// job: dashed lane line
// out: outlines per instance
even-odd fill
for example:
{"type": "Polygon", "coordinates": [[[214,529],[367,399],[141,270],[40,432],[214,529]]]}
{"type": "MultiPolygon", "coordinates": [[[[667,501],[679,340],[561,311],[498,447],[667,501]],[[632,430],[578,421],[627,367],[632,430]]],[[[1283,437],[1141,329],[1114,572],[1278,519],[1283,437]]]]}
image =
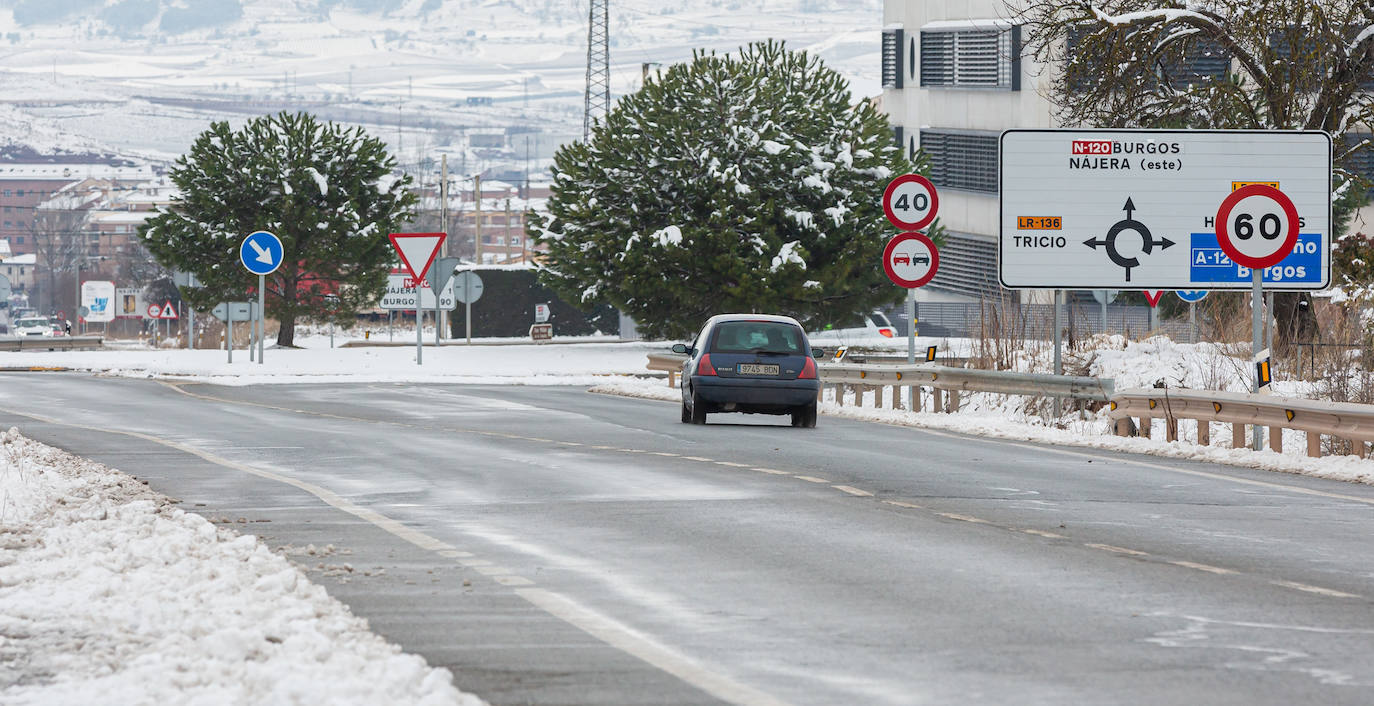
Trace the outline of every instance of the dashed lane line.
{"type": "MultiPolygon", "coordinates": [[[[1147,462],[1117,458],[1123,462],[1150,468],[1325,497],[1374,504],[1374,500],[1258,480],[1246,479],[1191,469],[1176,468],[1147,462]]],[[[633,450],[609,446],[590,446],[594,449],[640,453],[740,468],[781,476],[786,475],[815,484],[831,484],[830,480],[773,469],[666,452],[633,450]]],[[[979,518],[963,514],[937,511],[935,515],[949,519],[976,524],[981,524],[1049,539],[1067,539],[1064,535],[1042,530],[1007,527],[979,518]]],[[[1334,597],[1361,597],[1354,594],[1283,580],[1269,580],[1272,585],[1334,597]]],[[[1163,559],[1164,563],[1220,575],[1237,575],[1237,571],[1189,561],[1163,559]]],[[[1086,547],[1128,556],[1149,557],[1147,552],[1104,544],[1086,543],[1086,547]]],[[[364,422],[368,420],[324,413],[291,410],[261,403],[241,402],[245,404],[345,420],[364,422]]],[[[474,434],[532,441],[544,441],[532,437],[478,430],[452,429],[474,434]]],[[[874,497],[873,493],[846,485],[830,485],[833,489],[858,497],[874,497]]],[[[237,402],[189,392],[172,383],[162,383],[184,394],[211,401],[233,404],[237,402]]],[[[1088,454],[1051,447],[1034,447],[1052,453],[1081,457],[1096,458],[1088,454]]],[[[924,506],[892,500],[880,500],[886,504],[910,509],[929,510],[924,506]]],[[[922,429],[929,433],[952,438],[964,439],[969,437],[938,430],[922,429]]],[[[1021,445],[1006,440],[973,438],[984,442],[1021,445]]],[[[413,428],[435,428],[426,426],[396,422],[381,422],[413,428]]],[[[575,442],[555,442],[568,446],[585,446],[575,442]]]]}
{"type": "MultiPolygon", "coordinates": [[[[727,702],[741,706],[789,706],[786,702],[715,672],[691,659],[664,646],[630,627],[583,609],[566,596],[533,586],[534,582],[508,571],[491,579],[497,583],[513,587],[516,594],[547,613],[576,627],[604,642],[727,702]]],[[[295,478],[234,461],[181,443],[138,432],[72,423],[26,412],[0,407],[0,411],[56,426],[128,436],[182,452],[216,465],[295,487],[316,497],[328,505],[358,518],[424,550],[449,559],[468,553],[375,511],[354,504],[326,488],[295,478]]],[[[459,563],[473,568],[492,564],[483,559],[465,558],[459,563]]]]}

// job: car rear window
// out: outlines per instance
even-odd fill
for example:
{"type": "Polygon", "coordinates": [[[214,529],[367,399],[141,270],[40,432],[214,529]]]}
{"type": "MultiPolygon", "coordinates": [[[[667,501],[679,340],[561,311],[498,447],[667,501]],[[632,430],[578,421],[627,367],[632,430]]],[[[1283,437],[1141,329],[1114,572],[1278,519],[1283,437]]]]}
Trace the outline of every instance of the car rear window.
{"type": "Polygon", "coordinates": [[[799,327],[787,323],[764,321],[734,321],[718,324],[710,352],[732,353],[760,350],[784,353],[802,354],[804,350],[804,334],[799,327]]]}
{"type": "Polygon", "coordinates": [[[892,324],[886,315],[881,312],[874,312],[869,316],[873,324],[879,327],[886,327],[891,328],[892,324]]]}

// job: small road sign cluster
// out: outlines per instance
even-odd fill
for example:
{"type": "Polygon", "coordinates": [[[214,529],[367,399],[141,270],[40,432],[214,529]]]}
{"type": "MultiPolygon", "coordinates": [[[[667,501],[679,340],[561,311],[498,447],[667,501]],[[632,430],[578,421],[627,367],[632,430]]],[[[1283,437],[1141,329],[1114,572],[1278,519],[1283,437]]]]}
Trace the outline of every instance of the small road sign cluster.
{"type": "Polygon", "coordinates": [[[914,289],[925,285],[935,276],[939,263],[939,256],[935,244],[925,233],[914,232],[930,225],[937,215],[939,202],[937,189],[927,178],[916,174],[906,174],[897,177],[890,182],[883,195],[883,208],[888,221],[898,228],[905,231],[890,239],[884,250],[882,264],[886,275],[899,287],[914,289]]]}

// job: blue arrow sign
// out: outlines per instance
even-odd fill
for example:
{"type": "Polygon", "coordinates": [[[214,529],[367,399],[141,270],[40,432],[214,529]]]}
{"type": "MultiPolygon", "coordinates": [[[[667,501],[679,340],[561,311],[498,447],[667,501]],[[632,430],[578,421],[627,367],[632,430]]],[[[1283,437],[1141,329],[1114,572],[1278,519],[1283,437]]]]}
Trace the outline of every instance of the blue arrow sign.
{"type": "Polygon", "coordinates": [[[1180,300],[1189,303],[1194,303],[1200,301],[1207,296],[1209,290],[1176,290],[1175,293],[1180,300]]]}
{"type": "Polygon", "coordinates": [[[264,231],[259,231],[251,234],[241,243],[240,254],[241,262],[248,271],[257,275],[267,275],[278,269],[282,262],[284,250],[280,239],[274,234],[264,231]]]}

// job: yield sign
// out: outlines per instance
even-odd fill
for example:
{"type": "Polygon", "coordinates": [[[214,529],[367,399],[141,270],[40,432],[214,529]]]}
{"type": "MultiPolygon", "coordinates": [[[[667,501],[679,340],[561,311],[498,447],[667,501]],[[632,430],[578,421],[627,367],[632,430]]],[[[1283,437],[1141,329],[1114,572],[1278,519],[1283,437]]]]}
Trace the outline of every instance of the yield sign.
{"type": "Polygon", "coordinates": [[[433,262],[446,236],[444,233],[391,233],[389,237],[403,264],[416,282],[424,281],[425,275],[433,262]]]}
{"type": "Polygon", "coordinates": [[[1142,290],[1147,300],[1151,307],[1156,307],[1158,304],[1165,290],[1142,290]]]}
{"type": "Polygon", "coordinates": [[[158,318],[165,319],[178,319],[178,314],[169,299],[161,309],[158,318]]]}

